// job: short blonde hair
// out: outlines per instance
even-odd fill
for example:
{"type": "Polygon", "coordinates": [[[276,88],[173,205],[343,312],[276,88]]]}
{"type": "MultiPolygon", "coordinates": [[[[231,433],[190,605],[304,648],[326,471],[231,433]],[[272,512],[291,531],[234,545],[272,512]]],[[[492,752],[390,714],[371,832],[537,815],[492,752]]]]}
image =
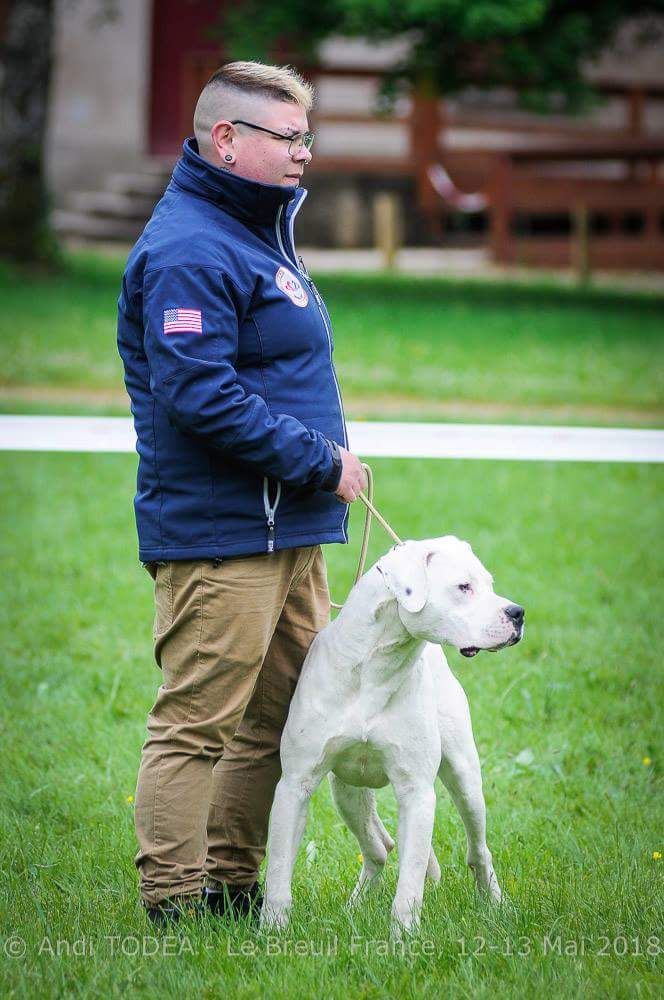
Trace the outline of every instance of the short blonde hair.
{"type": "Polygon", "coordinates": [[[314,88],[293,67],[268,65],[251,61],[235,61],[221,66],[208,81],[200,94],[194,114],[194,132],[200,148],[210,143],[210,133],[213,126],[220,118],[237,114],[240,102],[247,98],[261,97],[298,104],[308,113],[313,105],[315,94],[314,88]]]}

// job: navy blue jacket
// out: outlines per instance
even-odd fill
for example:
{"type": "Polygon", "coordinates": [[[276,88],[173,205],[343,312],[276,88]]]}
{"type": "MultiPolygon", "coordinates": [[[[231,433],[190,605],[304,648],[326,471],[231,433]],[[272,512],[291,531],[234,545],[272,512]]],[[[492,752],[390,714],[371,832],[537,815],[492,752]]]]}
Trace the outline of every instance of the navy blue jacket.
{"type": "Polygon", "coordinates": [[[215,168],[198,154],[196,141],[188,138],[166,191],[128,259],[118,303],[118,342],[136,430],[139,462],[135,508],[141,561],[224,557],[347,540],[348,507],[334,496],[341,472],[338,445],[347,446],[343,409],[332,358],[333,344],[329,317],[320,296],[295,254],[292,225],[307,192],[302,189],[260,184],[215,168]]]}

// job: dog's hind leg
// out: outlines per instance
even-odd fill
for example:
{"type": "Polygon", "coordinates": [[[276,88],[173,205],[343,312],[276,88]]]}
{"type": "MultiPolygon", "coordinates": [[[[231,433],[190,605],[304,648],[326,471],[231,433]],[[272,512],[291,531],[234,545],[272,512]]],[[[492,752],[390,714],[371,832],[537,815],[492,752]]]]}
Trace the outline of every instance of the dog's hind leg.
{"type": "Polygon", "coordinates": [[[305,827],[310,798],[320,779],[312,776],[308,782],[300,780],[295,776],[283,774],[276,789],[270,820],[265,896],[260,917],[261,929],[284,930],[289,920],[292,901],[291,886],[293,869],[298,849],[305,827]]]}
{"type": "Polygon", "coordinates": [[[333,799],[341,816],[358,841],[362,855],[362,868],[356,885],[349,899],[349,905],[354,905],[359,902],[366,892],[378,879],[382,873],[388,854],[394,847],[394,842],[381,821],[376,809],[375,794],[372,789],[348,785],[331,772],[329,778],[333,799]]]}

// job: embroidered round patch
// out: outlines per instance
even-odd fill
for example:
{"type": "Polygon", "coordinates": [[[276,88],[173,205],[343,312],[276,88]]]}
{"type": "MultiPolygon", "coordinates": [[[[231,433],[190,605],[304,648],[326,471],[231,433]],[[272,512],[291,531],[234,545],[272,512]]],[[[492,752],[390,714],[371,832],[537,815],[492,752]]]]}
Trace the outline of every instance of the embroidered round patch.
{"type": "Polygon", "coordinates": [[[296,305],[300,307],[306,307],[308,303],[308,296],[306,290],[296,276],[288,269],[284,267],[280,267],[277,272],[275,280],[278,288],[287,295],[290,300],[296,305]]]}

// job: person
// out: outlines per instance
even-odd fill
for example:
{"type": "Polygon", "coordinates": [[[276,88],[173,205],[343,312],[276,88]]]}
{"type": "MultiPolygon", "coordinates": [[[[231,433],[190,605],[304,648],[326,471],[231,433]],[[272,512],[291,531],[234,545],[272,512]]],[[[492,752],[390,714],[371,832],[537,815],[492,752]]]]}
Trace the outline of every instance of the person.
{"type": "Polygon", "coordinates": [[[297,679],[311,641],[329,620],[330,605],[322,543],[346,543],[349,506],[367,484],[360,460],[349,451],[343,409],[334,364],[330,319],[322,299],[295,250],[292,227],[307,192],[298,186],[312,155],[308,116],[314,91],[292,68],[234,61],[221,67],[203,88],[194,113],[194,137],[187,139],[165,192],[128,259],[118,303],[118,344],[136,430],[139,461],[135,503],[140,559],[155,582],[154,654],[164,677],[148,719],[134,800],[141,902],[154,922],[175,919],[188,907],[243,914],[259,905],[258,870],[265,853],[269,812],[280,772],[279,741],[297,679]]]}

